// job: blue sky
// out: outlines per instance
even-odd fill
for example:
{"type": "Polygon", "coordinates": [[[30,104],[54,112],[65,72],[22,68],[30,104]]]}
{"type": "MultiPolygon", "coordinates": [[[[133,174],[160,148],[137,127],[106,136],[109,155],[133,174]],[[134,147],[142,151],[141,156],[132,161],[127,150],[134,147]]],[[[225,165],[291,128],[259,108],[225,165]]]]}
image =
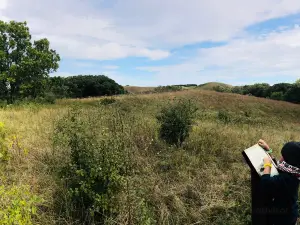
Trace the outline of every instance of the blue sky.
{"type": "Polygon", "coordinates": [[[62,59],[59,70],[51,76],[68,76],[82,74],[104,74],[124,85],[152,86],[161,85],[194,83],[199,84],[212,81],[224,82],[235,85],[251,83],[266,82],[271,84],[281,82],[293,82],[300,77],[300,0],[229,0],[225,1],[213,0],[97,0],[51,0],[22,0],[0,0],[0,19],[7,20],[27,21],[34,39],[45,37],[49,39],[52,47],[60,54],[62,59]]]}

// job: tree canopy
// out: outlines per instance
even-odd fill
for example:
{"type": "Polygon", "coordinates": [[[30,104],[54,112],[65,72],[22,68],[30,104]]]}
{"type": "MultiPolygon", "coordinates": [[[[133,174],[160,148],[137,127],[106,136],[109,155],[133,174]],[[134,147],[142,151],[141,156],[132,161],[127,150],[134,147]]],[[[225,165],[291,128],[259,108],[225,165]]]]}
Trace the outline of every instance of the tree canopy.
{"type": "Polygon", "coordinates": [[[54,93],[58,97],[84,98],[85,97],[107,96],[119,94],[124,94],[125,92],[123,87],[118,84],[113,80],[103,75],[77,75],[79,76],[65,77],[67,78],[57,77],[51,77],[49,81],[49,87],[50,91],[54,93]]]}
{"type": "Polygon", "coordinates": [[[0,91],[0,95],[4,96],[9,103],[13,103],[18,98],[31,96],[31,97],[35,98],[43,93],[49,73],[56,71],[59,67],[60,56],[56,52],[55,50],[50,49],[50,42],[46,39],[36,40],[32,42],[30,33],[26,22],[18,22],[12,21],[8,22],[0,21],[0,91]]]}

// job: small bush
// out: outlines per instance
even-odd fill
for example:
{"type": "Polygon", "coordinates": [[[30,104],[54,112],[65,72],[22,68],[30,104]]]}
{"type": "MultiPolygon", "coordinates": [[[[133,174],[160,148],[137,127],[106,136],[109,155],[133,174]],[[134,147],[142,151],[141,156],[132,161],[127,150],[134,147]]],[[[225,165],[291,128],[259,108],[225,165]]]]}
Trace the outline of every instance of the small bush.
{"type": "Polygon", "coordinates": [[[101,105],[108,105],[112,104],[116,102],[116,99],[114,98],[103,98],[105,99],[101,99],[100,102],[101,105]]]}
{"type": "Polygon", "coordinates": [[[233,120],[233,119],[229,112],[224,110],[220,110],[218,113],[218,119],[222,122],[227,124],[228,123],[232,122],[233,120]]]}
{"type": "Polygon", "coordinates": [[[190,100],[179,100],[178,102],[174,103],[163,108],[160,113],[157,117],[157,119],[160,124],[160,137],[164,140],[169,144],[174,145],[181,146],[185,139],[189,136],[189,132],[192,125],[195,114],[198,109],[190,100]]]}

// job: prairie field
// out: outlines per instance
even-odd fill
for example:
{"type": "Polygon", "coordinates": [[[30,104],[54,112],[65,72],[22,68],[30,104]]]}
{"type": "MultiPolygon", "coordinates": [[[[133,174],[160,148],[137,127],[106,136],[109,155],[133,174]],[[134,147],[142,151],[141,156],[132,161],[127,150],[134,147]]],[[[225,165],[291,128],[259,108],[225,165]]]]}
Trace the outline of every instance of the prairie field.
{"type": "Polygon", "coordinates": [[[45,105],[31,104],[7,107],[0,110],[0,136],[2,152],[0,166],[0,217],[4,224],[9,224],[9,215],[15,214],[20,224],[170,224],[233,225],[250,224],[251,215],[250,188],[250,173],[242,158],[241,151],[255,144],[261,138],[265,139],[273,148],[277,157],[284,142],[300,139],[300,105],[285,102],[247,96],[214,92],[195,89],[169,93],[129,95],[107,97],[108,103],[102,104],[104,98],[64,99],[59,100],[53,105],[45,105]],[[170,146],[160,139],[157,116],[161,109],[182,99],[189,99],[198,109],[189,136],[180,146],[170,146]],[[86,216],[86,208],[79,206],[69,199],[70,189],[75,182],[80,183],[83,192],[90,198],[97,196],[97,215],[92,219],[86,216]],[[110,191],[99,190],[98,194],[89,191],[99,173],[109,183],[110,191]],[[86,169],[80,167],[75,169],[71,165],[74,150],[78,153],[77,160],[86,159],[85,163],[86,169]],[[100,158],[97,162],[95,155],[100,158]]]}

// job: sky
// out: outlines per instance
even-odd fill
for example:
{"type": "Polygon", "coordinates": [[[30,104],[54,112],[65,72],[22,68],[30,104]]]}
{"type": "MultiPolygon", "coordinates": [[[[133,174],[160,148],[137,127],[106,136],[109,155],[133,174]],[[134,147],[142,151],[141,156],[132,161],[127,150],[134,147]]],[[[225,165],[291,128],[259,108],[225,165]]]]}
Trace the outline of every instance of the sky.
{"type": "Polygon", "coordinates": [[[82,74],[105,75],[123,85],[152,86],[174,84],[199,84],[209,82],[222,82],[234,85],[258,83],[267,83],[294,82],[300,78],[300,0],[163,0],[0,0],[0,20],[8,21],[13,20],[20,21],[27,21],[33,39],[47,38],[51,44],[51,48],[55,49],[61,56],[60,69],[50,76],[70,76],[82,74]]]}

